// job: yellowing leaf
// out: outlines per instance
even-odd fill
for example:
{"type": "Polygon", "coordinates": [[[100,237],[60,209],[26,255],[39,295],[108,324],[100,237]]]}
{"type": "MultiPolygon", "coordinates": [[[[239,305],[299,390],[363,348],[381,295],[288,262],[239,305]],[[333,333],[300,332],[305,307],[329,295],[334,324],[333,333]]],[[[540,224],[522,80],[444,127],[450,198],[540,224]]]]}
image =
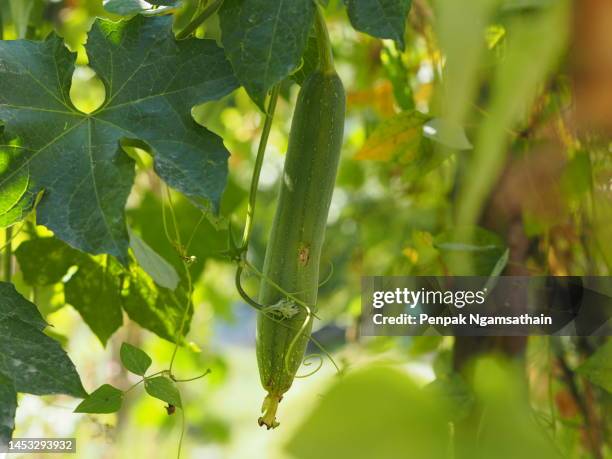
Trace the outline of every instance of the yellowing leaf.
{"type": "Polygon", "coordinates": [[[422,138],[422,126],[429,118],[418,111],[406,111],[398,114],[382,122],[366,140],[365,143],[355,156],[356,160],[370,160],[387,161],[401,156],[405,160],[410,154],[414,155],[422,138]]]}
{"type": "Polygon", "coordinates": [[[374,108],[378,114],[384,117],[391,117],[394,113],[394,103],[393,86],[388,80],[367,89],[352,91],[347,94],[347,106],[349,110],[353,108],[374,108]]]}
{"type": "Polygon", "coordinates": [[[419,256],[418,255],[418,251],[411,247],[407,247],[402,250],[402,254],[406,257],[415,265],[418,261],[419,256]]]}

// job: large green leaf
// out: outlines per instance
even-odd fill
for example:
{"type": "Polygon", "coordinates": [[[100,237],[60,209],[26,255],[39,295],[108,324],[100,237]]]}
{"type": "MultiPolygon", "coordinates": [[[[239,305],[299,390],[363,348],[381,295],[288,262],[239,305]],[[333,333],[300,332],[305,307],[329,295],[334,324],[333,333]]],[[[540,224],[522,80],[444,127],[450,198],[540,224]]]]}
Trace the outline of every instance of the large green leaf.
{"type": "Polygon", "coordinates": [[[277,1],[257,0],[226,0],[219,11],[223,46],[238,78],[253,100],[263,109],[265,97],[268,90],[299,67],[313,20],[315,3],[311,0],[281,0],[277,1]]]}
{"type": "Polygon", "coordinates": [[[64,280],[65,300],[77,310],[100,341],[105,344],[109,338],[122,324],[121,298],[119,276],[121,270],[116,263],[106,257],[99,261],[69,246],[56,238],[38,238],[21,243],[15,252],[25,281],[31,285],[42,286],[53,284],[64,280]],[[65,279],[63,279],[72,265],[78,270],[65,279]]]}
{"type": "MultiPolygon", "coordinates": [[[[188,305],[188,296],[181,286],[174,291],[157,286],[151,277],[146,274],[140,267],[132,266],[130,270],[129,284],[123,298],[123,308],[131,319],[143,327],[170,341],[175,341],[182,322],[183,316],[188,305]]],[[[183,333],[187,333],[193,312],[193,307],[188,308],[183,333]]]]}
{"type": "Polygon", "coordinates": [[[100,263],[83,253],[79,258],[78,269],[64,285],[65,297],[66,302],[72,305],[80,314],[84,320],[104,346],[110,337],[123,323],[121,304],[120,275],[121,271],[116,262],[114,263],[107,258],[100,263]]]}
{"type": "Polygon", "coordinates": [[[455,440],[455,457],[510,459],[523,458],[558,459],[565,457],[555,447],[542,424],[537,422],[533,409],[529,403],[528,391],[523,370],[515,363],[485,357],[475,362],[474,367],[473,386],[477,403],[481,406],[483,422],[473,423],[473,435],[456,435],[455,440]]]}
{"type": "MultiPolygon", "coordinates": [[[[90,328],[103,344],[122,325],[122,308],[126,311],[132,320],[162,337],[171,341],[175,340],[187,302],[187,296],[180,286],[174,291],[157,286],[151,277],[138,266],[130,266],[129,270],[124,268],[111,257],[103,256],[93,257],[72,248],[56,238],[38,238],[21,243],[15,252],[25,281],[31,285],[46,285],[63,282],[66,301],[78,311],[90,328]],[[74,265],[76,272],[68,270],[74,265]]],[[[188,330],[191,317],[191,310],[186,317],[185,331],[188,330]]]]}
{"type": "Polygon", "coordinates": [[[10,283],[0,283],[0,372],[12,381],[16,392],[23,392],[39,395],[61,393],[79,397],[86,395],[74,366],[70,359],[57,342],[45,335],[42,331],[46,325],[35,306],[20,295],[10,283]]]}
{"type": "Polygon", "coordinates": [[[223,97],[238,85],[221,49],[212,41],[195,39],[176,41],[171,33],[171,17],[145,18],[138,16],[129,21],[116,23],[99,20],[94,23],[86,45],[90,65],[106,87],[106,101],[97,111],[87,114],[77,111],[70,101],[69,92],[75,57],[55,34],[42,43],[22,40],[0,42],[0,118],[5,124],[5,138],[19,139],[19,145],[7,147],[16,159],[12,161],[10,171],[0,178],[0,194],[19,174],[29,174],[29,191],[46,190],[38,208],[38,221],[53,230],[56,235],[73,246],[91,253],[109,253],[127,263],[128,238],[124,217],[124,207],[134,178],[134,162],[119,146],[121,140],[148,148],[155,159],[155,170],[168,184],[184,193],[203,209],[217,209],[226,180],[228,153],[219,137],[198,125],[191,117],[191,108],[196,104],[223,97]]]}
{"type": "Polygon", "coordinates": [[[288,449],[292,457],[328,459],[343,457],[355,459],[395,459],[399,457],[422,458],[447,458],[448,437],[446,424],[439,406],[405,374],[394,369],[382,367],[369,367],[346,375],[337,381],[321,397],[316,405],[294,433],[288,445],[288,449]],[[410,452],[403,456],[397,452],[410,452]]]}
{"type": "Polygon", "coordinates": [[[42,286],[50,285],[61,281],[61,280],[71,266],[78,263],[84,255],[56,238],[38,238],[22,242],[15,252],[16,257],[25,282],[31,285],[42,286]]]}
{"type": "Polygon", "coordinates": [[[393,39],[403,50],[405,44],[404,37],[404,33],[407,16],[409,10],[412,2],[411,0],[344,0],[347,4],[349,18],[354,28],[375,37],[393,39]]]}
{"type": "Polygon", "coordinates": [[[31,325],[36,328],[42,330],[47,324],[41,316],[35,305],[27,300],[17,292],[11,283],[0,282],[0,322],[16,319],[31,325]]]}
{"type": "Polygon", "coordinates": [[[11,438],[13,430],[15,426],[14,418],[17,406],[17,394],[14,388],[12,380],[0,373],[0,446],[6,445],[11,438]]]}

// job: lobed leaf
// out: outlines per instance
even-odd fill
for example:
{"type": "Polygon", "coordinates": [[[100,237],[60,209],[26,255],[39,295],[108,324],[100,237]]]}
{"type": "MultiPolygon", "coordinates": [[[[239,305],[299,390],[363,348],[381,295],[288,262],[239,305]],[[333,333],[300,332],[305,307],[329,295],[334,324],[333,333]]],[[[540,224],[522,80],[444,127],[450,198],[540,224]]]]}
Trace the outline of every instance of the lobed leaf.
{"type": "Polygon", "coordinates": [[[219,137],[197,124],[190,115],[194,105],[219,98],[229,93],[238,85],[222,50],[213,41],[195,39],[176,41],[172,33],[170,17],[145,18],[137,16],[126,22],[96,21],[89,34],[86,47],[90,65],[104,84],[107,98],[102,107],[90,114],[79,112],[71,102],[69,92],[75,57],[56,34],[41,43],[26,40],[0,41],[0,118],[4,123],[4,137],[19,140],[19,145],[11,147],[15,153],[9,169],[0,178],[0,194],[14,186],[15,177],[28,174],[30,194],[46,189],[37,209],[38,221],[53,230],[56,236],[77,248],[95,254],[108,252],[127,264],[128,237],[125,223],[124,208],[134,177],[134,161],[120,150],[120,141],[127,140],[137,142],[149,150],[155,161],[155,170],[169,185],[181,191],[203,210],[218,210],[219,201],[226,182],[228,153],[219,137]]]}

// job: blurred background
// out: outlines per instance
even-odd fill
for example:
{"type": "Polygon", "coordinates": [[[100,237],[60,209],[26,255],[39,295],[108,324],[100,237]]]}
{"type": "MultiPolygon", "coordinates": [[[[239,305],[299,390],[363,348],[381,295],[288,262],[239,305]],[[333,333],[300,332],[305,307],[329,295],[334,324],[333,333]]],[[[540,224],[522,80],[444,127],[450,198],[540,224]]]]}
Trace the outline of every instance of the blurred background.
{"type": "MultiPolygon", "coordinates": [[[[194,233],[189,255],[194,255],[195,310],[186,347],[179,352],[175,372],[185,379],[211,369],[211,375],[181,386],[185,428],[183,458],[338,458],[537,457],[610,458],[612,348],[605,338],[512,338],[455,340],[450,337],[363,337],[359,335],[361,275],[609,275],[612,264],[612,3],[604,0],[473,0],[413,0],[406,22],[405,49],[353,30],[342,1],[330,0],[325,12],[337,67],[347,91],[347,114],[341,164],[330,212],[321,270],[334,272],[321,288],[315,334],[341,367],[340,376],[325,357],[320,371],[295,383],[279,408],[280,428],[267,432],[256,425],[263,397],[254,351],[256,313],[241,301],[234,287],[235,266],[220,255],[227,247],[227,221],[239,229],[244,223],[249,185],[262,124],[262,114],[242,88],[221,100],[192,108],[194,119],[222,137],[231,154],[229,181],[222,201],[222,225],[215,226],[178,194],[173,197],[181,233],[185,239],[194,233]]],[[[162,402],[132,390],[118,415],[84,415],[71,413],[78,401],[68,397],[20,395],[14,437],[78,437],[77,458],[175,457],[182,424],[181,414],[168,415],[162,402]]],[[[92,112],[105,100],[104,87],[88,66],[83,43],[96,16],[117,21],[137,12],[158,14],[144,1],[126,10],[100,0],[0,0],[1,39],[42,39],[55,31],[78,56],[70,97],[81,111],[92,112]]],[[[119,348],[124,340],[141,347],[159,363],[169,361],[173,345],[128,321],[104,346],[65,300],[63,283],[32,287],[17,270],[13,281],[24,296],[33,298],[52,327],[47,332],[62,343],[75,364],[88,391],[108,382],[124,389],[136,381],[119,364],[119,348]]],[[[298,85],[290,78],[283,83],[262,173],[249,260],[261,267],[271,224],[298,85]]],[[[180,271],[181,259],[163,234],[161,184],[146,153],[132,148],[139,172],[127,206],[128,222],[138,235],[180,271]]],[[[175,15],[175,31],[180,31],[207,2],[187,0],[165,12],[175,15]]],[[[219,40],[218,18],[215,14],[196,31],[197,37],[219,40]]],[[[14,241],[15,248],[31,234],[49,235],[44,228],[31,226],[14,241]]],[[[255,295],[257,278],[245,278],[246,288],[255,295]]]]}

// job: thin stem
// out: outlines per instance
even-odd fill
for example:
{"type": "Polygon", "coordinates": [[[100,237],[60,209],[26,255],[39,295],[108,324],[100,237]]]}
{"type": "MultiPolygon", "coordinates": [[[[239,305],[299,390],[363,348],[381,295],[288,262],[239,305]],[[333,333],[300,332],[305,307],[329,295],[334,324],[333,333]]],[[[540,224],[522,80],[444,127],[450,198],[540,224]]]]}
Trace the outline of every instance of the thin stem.
{"type": "Polygon", "coordinates": [[[135,383],[130,386],[129,388],[124,391],[124,394],[126,394],[142,383],[146,380],[158,375],[162,374],[167,372],[169,370],[162,370],[160,371],[159,371],[144,377],[135,383]]]}
{"type": "MultiPolygon", "coordinates": [[[[0,252],[11,245],[12,241],[17,237],[22,230],[24,226],[25,222],[23,222],[17,230],[18,231],[12,232],[12,227],[9,229],[11,229],[11,233],[10,237],[7,235],[5,235],[5,243],[0,248],[0,252]]],[[[10,230],[6,227],[6,231],[10,230]]]]}
{"type": "Polygon", "coordinates": [[[181,236],[180,235],[178,223],[174,209],[172,198],[169,187],[165,186],[170,211],[174,228],[175,236],[175,242],[182,248],[181,236]]]}
{"type": "Polygon", "coordinates": [[[132,390],[139,385],[144,382],[145,379],[143,378],[130,386],[129,388],[124,391],[124,394],[126,394],[130,392],[132,390]]]}
{"type": "Polygon", "coordinates": [[[278,97],[280,88],[280,85],[277,85],[272,89],[269,101],[259,144],[253,173],[251,181],[249,196],[249,200],[245,225],[241,247],[245,252],[248,247],[250,237],[252,230],[255,208],[257,191],[266,148],[273,120],[278,97]]]}
{"type": "Polygon", "coordinates": [[[263,310],[263,306],[258,303],[249,296],[243,288],[241,282],[241,278],[243,270],[243,267],[239,265],[236,271],[235,280],[235,285],[238,292],[245,302],[254,308],[260,311],[263,310]]]}
{"type": "Polygon", "coordinates": [[[184,379],[180,379],[172,378],[174,382],[180,383],[189,382],[200,379],[206,376],[211,373],[211,369],[207,369],[204,373],[198,376],[192,378],[184,379]]]}
{"type": "Polygon", "coordinates": [[[205,8],[181,31],[175,36],[179,40],[187,38],[191,34],[196,31],[199,26],[216,12],[223,2],[223,0],[214,0],[210,5],[205,8]]]}
{"type": "Polygon", "coordinates": [[[190,236],[185,247],[185,255],[187,255],[189,251],[189,249],[198,229],[205,218],[205,214],[203,212],[202,215],[201,215],[190,236]]]}
{"type": "MultiPolygon", "coordinates": [[[[193,304],[192,295],[193,297],[193,285],[191,273],[188,264],[185,259],[185,254],[183,253],[179,253],[185,273],[187,281],[187,293],[188,297],[187,304],[183,312],[179,329],[176,336],[175,343],[168,370],[170,374],[172,374],[172,370],[181,340],[183,336],[189,310],[192,308],[193,304]]],[[[166,185],[165,189],[175,233],[175,238],[174,240],[170,237],[168,228],[167,226],[164,201],[162,204],[162,215],[165,233],[170,243],[176,246],[180,252],[184,250],[182,246],[178,223],[174,209],[169,188],[166,185]]]]}
{"type": "Polygon", "coordinates": [[[188,315],[188,311],[192,308],[192,302],[193,288],[191,274],[187,265],[183,260],[183,265],[186,273],[188,284],[188,300],[186,308],[184,309],[179,330],[178,331],[176,340],[169,367],[169,371],[171,374],[172,369],[178,350],[181,340],[183,337],[186,320],[188,315]]]}
{"type": "Polygon", "coordinates": [[[322,7],[317,4],[316,9],[315,28],[317,40],[319,56],[319,69],[326,73],[335,73],[335,69],[333,61],[333,55],[330,41],[328,31],[326,26],[322,7]]]}
{"type": "Polygon", "coordinates": [[[180,459],[182,447],[183,440],[185,431],[185,427],[186,423],[184,410],[183,408],[179,408],[181,412],[181,430],[178,447],[177,455],[177,459],[180,459]]]}
{"type": "Polygon", "coordinates": [[[13,236],[12,231],[12,227],[5,228],[5,242],[3,270],[3,280],[10,283],[12,275],[12,242],[13,236]]]}

